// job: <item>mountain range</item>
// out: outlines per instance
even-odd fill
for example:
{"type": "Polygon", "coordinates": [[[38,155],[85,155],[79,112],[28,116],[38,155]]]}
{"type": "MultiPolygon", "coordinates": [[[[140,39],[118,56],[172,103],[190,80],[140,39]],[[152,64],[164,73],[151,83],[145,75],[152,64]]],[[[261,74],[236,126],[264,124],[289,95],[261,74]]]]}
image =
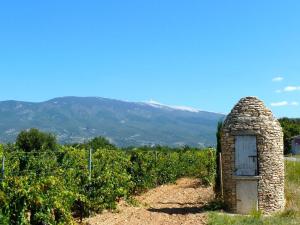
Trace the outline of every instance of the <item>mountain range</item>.
{"type": "Polygon", "coordinates": [[[78,143],[86,141],[95,136],[102,136],[107,138],[113,143],[119,146],[164,145],[173,146],[180,146],[185,145],[201,147],[204,146],[213,146],[216,142],[215,134],[218,121],[224,118],[224,114],[202,111],[188,107],[176,106],[167,106],[154,101],[144,102],[130,102],[97,97],[62,97],[39,103],[16,101],[4,101],[0,102],[0,142],[14,142],[19,132],[31,128],[37,128],[41,130],[55,134],[60,143],[78,143]]]}

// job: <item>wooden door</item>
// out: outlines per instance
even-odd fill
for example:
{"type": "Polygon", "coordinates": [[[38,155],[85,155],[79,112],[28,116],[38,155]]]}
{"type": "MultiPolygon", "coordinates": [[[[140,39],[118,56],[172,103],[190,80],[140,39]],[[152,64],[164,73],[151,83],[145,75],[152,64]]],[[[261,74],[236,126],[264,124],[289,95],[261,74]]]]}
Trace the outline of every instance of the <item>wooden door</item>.
{"type": "Polygon", "coordinates": [[[238,180],[236,184],[237,202],[237,213],[242,214],[248,214],[255,210],[258,210],[258,184],[257,180],[238,180]]]}
{"type": "Polygon", "coordinates": [[[240,176],[254,176],[258,175],[257,162],[257,153],[256,136],[236,136],[235,145],[235,175],[240,176]]]}

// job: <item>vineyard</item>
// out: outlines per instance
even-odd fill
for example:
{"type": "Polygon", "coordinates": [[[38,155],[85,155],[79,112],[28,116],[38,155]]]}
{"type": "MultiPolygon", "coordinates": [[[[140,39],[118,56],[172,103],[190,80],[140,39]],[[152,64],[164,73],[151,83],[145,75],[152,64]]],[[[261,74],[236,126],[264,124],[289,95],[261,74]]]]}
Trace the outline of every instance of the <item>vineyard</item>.
{"type": "Polygon", "coordinates": [[[58,146],[53,150],[44,149],[36,151],[25,151],[13,145],[1,146],[0,155],[2,159],[2,173],[0,191],[0,224],[74,224],[84,218],[96,213],[100,213],[105,209],[114,209],[117,203],[122,199],[130,201],[131,196],[162,184],[175,182],[180,177],[197,177],[207,184],[211,184],[215,176],[215,151],[211,149],[202,150],[189,148],[173,149],[158,147],[151,148],[145,147],[138,148],[120,149],[109,146],[91,150],[82,145],[72,146],[58,146]]]}

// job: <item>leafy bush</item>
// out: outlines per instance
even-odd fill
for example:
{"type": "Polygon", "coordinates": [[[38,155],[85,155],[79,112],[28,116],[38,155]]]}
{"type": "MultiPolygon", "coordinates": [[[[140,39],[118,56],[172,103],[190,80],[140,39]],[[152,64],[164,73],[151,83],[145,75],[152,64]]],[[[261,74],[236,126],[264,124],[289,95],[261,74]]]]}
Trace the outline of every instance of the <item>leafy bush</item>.
{"type": "Polygon", "coordinates": [[[7,224],[74,224],[73,216],[83,217],[95,212],[100,212],[104,209],[114,209],[121,198],[130,198],[131,195],[165,183],[174,182],[181,177],[200,177],[205,183],[210,184],[214,181],[215,171],[215,151],[211,149],[202,150],[189,148],[179,149],[172,149],[163,147],[130,149],[124,150],[110,148],[100,148],[92,152],[92,173],[89,174],[88,165],[89,153],[88,149],[65,146],[58,146],[55,151],[46,149],[35,151],[25,151],[15,146],[0,147],[0,157],[5,154],[5,177],[0,186],[0,220],[7,224]]]}
{"type": "Polygon", "coordinates": [[[67,224],[71,224],[73,220],[72,215],[70,210],[75,198],[73,193],[68,191],[66,187],[61,182],[61,178],[52,176],[44,177],[39,177],[24,176],[20,177],[7,177],[1,186],[1,213],[9,220],[10,224],[67,224]]]}
{"type": "Polygon", "coordinates": [[[49,133],[42,132],[37,129],[33,128],[27,131],[21,131],[17,137],[16,144],[17,147],[22,150],[26,152],[36,151],[47,150],[55,150],[57,145],[57,144],[55,136],[49,133]]]}
{"type": "Polygon", "coordinates": [[[109,208],[110,209],[114,209],[116,206],[116,201],[123,197],[127,197],[132,189],[134,184],[131,179],[131,175],[127,173],[128,168],[130,168],[131,164],[128,156],[123,152],[119,150],[97,150],[93,156],[93,163],[94,167],[91,182],[88,183],[85,188],[87,192],[87,196],[91,204],[91,209],[94,211],[99,212],[103,209],[109,208]]]}
{"type": "Polygon", "coordinates": [[[129,153],[132,166],[128,169],[128,171],[131,176],[134,183],[133,192],[136,193],[156,186],[157,182],[157,168],[156,170],[157,163],[156,159],[157,155],[157,152],[135,150],[130,152],[129,153]]]}
{"type": "Polygon", "coordinates": [[[166,183],[174,182],[181,177],[197,177],[202,179],[205,184],[212,184],[215,176],[215,151],[211,149],[201,150],[194,149],[184,150],[161,150],[151,149],[147,150],[143,149],[142,150],[138,149],[130,152],[132,165],[130,169],[130,173],[135,184],[135,192],[142,191],[166,183]]]}

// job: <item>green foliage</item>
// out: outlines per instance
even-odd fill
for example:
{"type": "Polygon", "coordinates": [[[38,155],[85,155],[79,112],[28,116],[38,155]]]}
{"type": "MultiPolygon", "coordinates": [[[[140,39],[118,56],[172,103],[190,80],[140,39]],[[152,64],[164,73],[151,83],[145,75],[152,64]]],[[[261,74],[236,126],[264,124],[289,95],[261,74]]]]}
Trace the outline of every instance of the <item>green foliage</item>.
{"type": "Polygon", "coordinates": [[[217,140],[216,158],[216,176],[214,189],[216,194],[218,198],[221,196],[221,185],[220,164],[220,153],[222,152],[221,147],[221,133],[223,125],[223,121],[221,121],[218,123],[216,136],[217,140]]]}
{"type": "Polygon", "coordinates": [[[284,135],[284,153],[286,154],[290,154],[291,152],[291,138],[295,136],[300,135],[300,119],[296,119],[282,118],[283,119],[279,119],[279,121],[283,129],[284,135]]]}
{"type": "Polygon", "coordinates": [[[211,149],[200,150],[187,147],[180,149],[173,149],[166,147],[157,146],[153,148],[148,147],[136,148],[124,150],[118,149],[98,138],[91,142],[97,150],[93,151],[92,158],[93,165],[91,179],[89,179],[88,161],[90,145],[85,145],[73,147],[56,145],[55,151],[43,144],[38,137],[38,142],[36,138],[36,131],[21,133],[18,146],[10,145],[0,146],[0,156],[5,155],[5,178],[0,186],[0,224],[32,224],[36,225],[45,224],[75,224],[73,216],[82,218],[91,214],[100,212],[105,209],[115,209],[117,203],[121,198],[128,199],[134,194],[165,183],[174,182],[179,178],[188,176],[201,178],[205,184],[213,184],[215,173],[215,151],[211,149]],[[21,148],[23,141],[27,144],[21,148]]]}
{"type": "Polygon", "coordinates": [[[51,134],[42,132],[37,129],[33,128],[28,131],[21,131],[17,137],[16,141],[16,145],[19,149],[24,151],[27,152],[36,151],[51,150],[55,150],[57,145],[56,138],[51,134]]]}
{"type": "Polygon", "coordinates": [[[210,212],[208,225],[275,225],[273,224],[280,225],[298,225],[300,221],[296,218],[292,216],[288,216],[281,214],[276,215],[268,217],[253,215],[248,216],[228,215],[215,213],[211,213],[210,212]]]}
{"type": "Polygon", "coordinates": [[[117,149],[117,147],[111,143],[110,142],[110,141],[105,138],[100,136],[101,137],[96,137],[87,142],[78,144],[72,144],[73,147],[84,149],[91,149],[95,150],[100,149],[117,149]]]}
{"type": "Polygon", "coordinates": [[[118,150],[99,150],[94,153],[93,158],[93,162],[94,167],[91,182],[86,186],[87,196],[91,203],[91,207],[92,211],[101,212],[101,210],[108,208],[113,210],[116,206],[116,201],[123,197],[128,197],[134,185],[131,179],[131,175],[127,171],[131,165],[129,157],[125,152],[118,150]]]}
{"type": "Polygon", "coordinates": [[[142,150],[137,150],[129,152],[130,160],[132,165],[129,169],[129,173],[132,177],[132,179],[135,185],[134,188],[133,192],[137,193],[142,191],[156,186],[157,182],[157,170],[156,172],[157,159],[158,153],[153,151],[154,152],[142,150]]]}
{"type": "Polygon", "coordinates": [[[287,208],[288,214],[297,214],[300,219],[300,188],[299,190],[300,184],[300,162],[294,162],[286,161],[285,172],[286,170],[286,177],[285,175],[286,183],[285,188],[287,204],[287,208]]]}
{"type": "Polygon", "coordinates": [[[66,224],[64,223],[71,224],[73,220],[71,212],[71,207],[75,197],[72,192],[68,191],[66,186],[61,181],[61,177],[49,176],[35,177],[37,176],[22,176],[20,177],[7,177],[3,183],[0,190],[1,196],[0,203],[1,201],[1,212],[11,224],[66,224]]]}
{"type": "Polygon", "coordinates": [[[135,184],[135,188],[134,192],[138,192],[166,183],[174,182],[181,177],[200,177],[205,184],[212,184],[215,176],[215,151],[211,149],[202,150],[190,149],[188,148],[179,150],[163,149],[159,148],[141,149],[130,151],[132,166],[130,169],[130,173],[135,184]]]}
{"type": "Polygon", "coordinates": [[[1,184],[0,191],[0,214],[4,215],[5,219],[9,220],[9,224],[72,224],[73,221],[71,208],[75,199],[77,198],[77,193],[70,191],[68,183],[66,181],[63,171],[59,166],[56,155],[53,151],[43,152],[32,152],[28,153],[20,151],[6,154],[5,178],[1,184]],[[19,164],[25,156],[26,158],[26,167],[20,169],[19,164]]]}

